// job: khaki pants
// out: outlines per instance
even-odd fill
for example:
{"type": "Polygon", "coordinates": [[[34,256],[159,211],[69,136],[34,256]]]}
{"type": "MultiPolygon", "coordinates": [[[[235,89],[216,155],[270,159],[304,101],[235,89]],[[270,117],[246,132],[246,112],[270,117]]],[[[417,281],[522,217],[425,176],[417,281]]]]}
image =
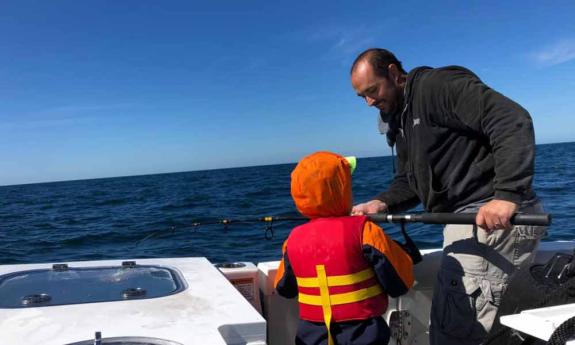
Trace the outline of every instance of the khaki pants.
{"type": "MultiPolygon", "coordinates": [[[[444,232],[443,256],[434,291],[430,319],[430,344],[435,345],[449,345],[453,344],[470,345],[481,344],[491,327],[503,294],[505,292],[510,275],[523,263],[528,264],[532,261],[540,239],[546,235],[546,228],[535,226],[516,226],[511,230],[498,230],[488,233],[481,228],[469,225],[445,225],[444,232]]],[[[521,213],[542,213],[543,209],[540,203],[536,202],[521,207],[521,213]]],[[[481,205],[475,205],[461,211],[463,212],[476,212],[481,205]]]]}

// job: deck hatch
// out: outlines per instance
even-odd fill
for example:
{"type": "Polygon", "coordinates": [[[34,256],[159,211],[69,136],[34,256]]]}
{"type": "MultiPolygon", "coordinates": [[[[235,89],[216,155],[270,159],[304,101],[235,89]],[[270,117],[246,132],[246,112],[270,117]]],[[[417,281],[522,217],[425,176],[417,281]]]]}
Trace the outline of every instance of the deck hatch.
{"type": "Polygon", "coordinates": [[[0,276],[0,308],[26,308],[85,303],[106,302],[163,297],[177,293],[185,289],[185,285],[179,273],[171,268],[160,266],[131,264],[119,266],[82,267],[56,266],[51,269],[40,269],[15,272],[0,276]]]}
{"type": "Polygon", "coordinates": [[[101,345],[182,345],[180,343],[168,340],[162,339],[153,338],[145,337],[114,337],[112,338],[103,338],[91,340],[82,341],[73,343],[66,345],[92,345],[96,344],[101,345]]]}

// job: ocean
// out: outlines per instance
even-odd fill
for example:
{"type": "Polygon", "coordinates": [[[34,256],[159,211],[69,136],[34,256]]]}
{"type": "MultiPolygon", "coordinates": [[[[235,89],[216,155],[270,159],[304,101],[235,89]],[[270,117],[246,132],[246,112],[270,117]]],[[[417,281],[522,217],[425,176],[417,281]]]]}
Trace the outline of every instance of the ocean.
{"type": "MultiPolygon", "coordinates": [[[[192,226],[193,222],[208,222],[221,219],[245,219],[270,215],[277,216],[298,216],[290,196],[290,175],[295,163],[264,166],[125,177],[7,186],[0,187],[0,264],[79,261],[84,260],[204,256],[213,262],[250,261],[255,263],[280,259],[282,244],[297,221],[276,221],[268,233],[272,238],[266,240],[266,223],[255,223],[192,226]]],[[[534,188],[553,219],[546,241],[574,240],[575,204],[575,143],[537,145],[534,188]]],[[[356,203],[368,200],[378,192],[384,190],[392,179],[392,157],[360,158],[353,179],[354,199],[356,203]]],[[[440,248],[442,240],[442,227],[437,225],[411,224],[406,228],[420,248],[440,248]]],[[[392,237],[401,240],[398,225],[381,224],[392,237]]]]}

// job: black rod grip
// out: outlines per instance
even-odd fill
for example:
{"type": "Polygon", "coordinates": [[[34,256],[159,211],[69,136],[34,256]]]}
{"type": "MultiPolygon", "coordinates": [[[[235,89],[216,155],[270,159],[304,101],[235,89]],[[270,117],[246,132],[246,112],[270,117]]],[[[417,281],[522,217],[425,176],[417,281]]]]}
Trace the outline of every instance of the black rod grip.
{"type": "MultiPolygon", "coordinates": [[[[416,222],[428,224],[475,224],[476,213],[430,213],[408,214],[393,215],[393,214],[381,214],[369,214],[368,217],[375,222],[400,223],[404,222],[408,223],[412,222],[416,222]]],[[[538,214],[520,214],[518,213],[511,217],[511,224],[516,225],[524,225],[547,226],[551,224],[551,215],[546,213],[538,214]]]]}

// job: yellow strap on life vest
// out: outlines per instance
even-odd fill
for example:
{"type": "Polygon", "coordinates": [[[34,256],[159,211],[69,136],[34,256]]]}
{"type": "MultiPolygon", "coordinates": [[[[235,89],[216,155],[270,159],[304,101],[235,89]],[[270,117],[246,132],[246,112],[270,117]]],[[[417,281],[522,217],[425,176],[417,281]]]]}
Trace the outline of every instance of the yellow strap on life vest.
{"type": "MultiPolygon", "coordinates": [[[[350,303],[357,302],[376,296],[384,292],[379,285],[374,285],[367,288],[357,290],[345,293],[338,294],[334,294],[330,295],[331,305],[337,305],[350,303]]],[[[299,293],[298,297],[298,301],[301,303],[310,305],[321,306],[322,304],[322,300],[320,296],[301,293],[299,293]]],[[[320,292],[321,294],[321,287],[320,292]]]]}
{"type": "Polygon", "coordinates": [[[331,334],[330,327],[331,319],[332,315],[330,298],[328,286],[328,281],[324,265],[316,265],[317,279],[319,284],[320,294],[319,298],[321,303],[322,308],[324,317],[324,321],[326,325],[328,334],[328,345],[334,345],[333,339],[331,334]]]}
{"type": "MultiPolygon", "coordinates": [[[[372,268],[369,268],[362,271],[355,273],[346,275],[332,276],[327,276],[327,282],[329,287],[338,286],[349,285],[359,283],[374,277],[374,273],[372,268]]],[[[303,278],[297,277],[297,283],[299,287],[319,287],[319,283],[318,278],[314,277],[308,278],[303,278]]]]}

